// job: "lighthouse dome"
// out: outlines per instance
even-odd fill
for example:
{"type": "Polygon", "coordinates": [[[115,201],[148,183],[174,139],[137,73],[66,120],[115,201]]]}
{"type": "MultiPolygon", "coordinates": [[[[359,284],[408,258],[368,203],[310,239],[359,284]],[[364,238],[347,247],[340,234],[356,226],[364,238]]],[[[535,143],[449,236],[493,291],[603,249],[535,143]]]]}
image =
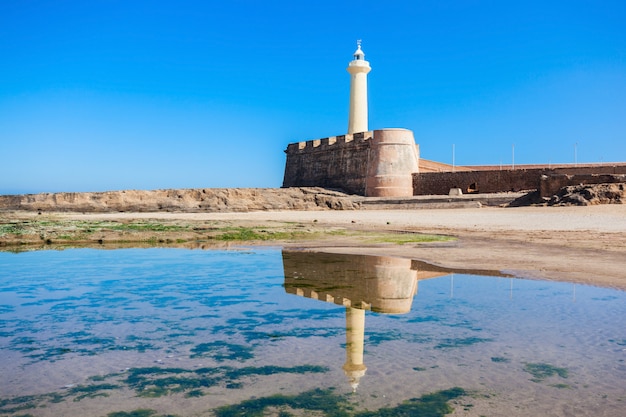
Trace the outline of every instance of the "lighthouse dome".
{"type": "Polygon", "coordinates": [[[361,45],[360,40],[357,44],[357,50],[355,51],[353,55],[355,60],[364,60],[364,55],[365,55],[361,48],[361,45]]]}

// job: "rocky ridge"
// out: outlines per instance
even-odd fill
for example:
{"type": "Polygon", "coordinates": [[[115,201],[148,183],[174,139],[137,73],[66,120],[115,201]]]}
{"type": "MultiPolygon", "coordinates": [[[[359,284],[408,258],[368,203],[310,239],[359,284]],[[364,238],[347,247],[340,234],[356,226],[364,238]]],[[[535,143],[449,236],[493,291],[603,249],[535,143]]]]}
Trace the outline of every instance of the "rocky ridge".
{"type": "Polygon", "coordinates": [[[317,187],[299,187],[295,188],[239,188],[139,190],[109,191],[105,192],[55,193],[28,194],[22,195],[0,195],[0,210],[16,210],[50,212],[76,212],[95,213],[118,212],[236,212],[282,210],[351,210],[360,208],[360,204],[352,199],[350,195],[317,187]]]}
{"type": "MultiPolygon", "coordinates": [[[[97,192],[74,192],[13,195],[0,195],[0,211],[76,212],[84,213],[139,212],[186,212],[190,213],[213,212],[238,212],[292,210],[339,210],[386,209],[450,208],[480,205],[472,200],[481,201],[478,196],[467,201],[469,195],[454,199],[447,196],[442,202],[441,196],[425,196],[409,198],[395,198],[386,199],[362,197],[316,187],[295,187],[291,188],[231,188],[197,189],[132,190],[97,192]]],[[[497,199],[492,196],[481,204],[515,207],[519,206],[538,205],[558,206],[571,205],[626,204],[626,183],[606,183],[604,184],[585,184],[564,187],[548,199],[540,197],[538,191],[533,191],[520,197],[507,196],[497,199]]]]}

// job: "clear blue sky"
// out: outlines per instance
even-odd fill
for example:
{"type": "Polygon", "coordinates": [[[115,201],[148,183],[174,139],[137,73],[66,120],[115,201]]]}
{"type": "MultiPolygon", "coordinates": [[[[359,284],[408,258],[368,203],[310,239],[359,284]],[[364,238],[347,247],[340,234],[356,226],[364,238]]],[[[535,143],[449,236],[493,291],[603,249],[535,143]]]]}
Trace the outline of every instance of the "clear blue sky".
{"type": "Polygon", "coordinates": [[[573,162],[575,152],[578,162],[626,161],[626,0],[512,1],[336,1],[124,1],[0,0],[0,194],[64,191],[214,187],[280,187],[287,143],[341,134],[347,131],[349,76],[345,69],[360,38],[372,69],[369,78],[370,129],[400,126],[413,130],[423,158],[451,163],[454,144],[456,164],[511,164],[513,144],[516,164],[573,162]]]}

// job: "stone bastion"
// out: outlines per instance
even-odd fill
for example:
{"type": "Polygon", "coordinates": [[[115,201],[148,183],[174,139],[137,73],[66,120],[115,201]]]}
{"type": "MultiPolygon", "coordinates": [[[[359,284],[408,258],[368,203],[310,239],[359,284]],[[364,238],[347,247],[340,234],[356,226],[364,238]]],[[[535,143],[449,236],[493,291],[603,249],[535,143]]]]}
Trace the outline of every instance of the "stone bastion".
{"type": "Polygon", "coordinates": [[[413,195],[413,174],[418,172],[419,156],[419,147],[415,143],[413,132],[406,129],[382,129],[288,144],[286,151],[287,156],[283,187],[301,187],[316,186],[331,189],[340,189],[348,193],[372,197],[404,197],[413,195]]]}

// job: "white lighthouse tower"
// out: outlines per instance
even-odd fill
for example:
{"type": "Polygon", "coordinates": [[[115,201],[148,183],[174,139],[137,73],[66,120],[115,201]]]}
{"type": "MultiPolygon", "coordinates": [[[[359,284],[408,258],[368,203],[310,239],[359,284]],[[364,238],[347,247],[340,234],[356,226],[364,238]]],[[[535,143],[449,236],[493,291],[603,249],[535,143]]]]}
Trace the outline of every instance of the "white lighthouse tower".
{"type": "Polygon", "coordinates": [[[371,70],[369,62],[364,59],[365,55],[361,49],[361,41],[357,40],[357,49],[354,54],[354,58],[349,64],[347,70],[351,74],[350,93],[349,120],[348,125],[348,134],[368,131],[368,115],[367,92],[367,75],[371,70]]]}

